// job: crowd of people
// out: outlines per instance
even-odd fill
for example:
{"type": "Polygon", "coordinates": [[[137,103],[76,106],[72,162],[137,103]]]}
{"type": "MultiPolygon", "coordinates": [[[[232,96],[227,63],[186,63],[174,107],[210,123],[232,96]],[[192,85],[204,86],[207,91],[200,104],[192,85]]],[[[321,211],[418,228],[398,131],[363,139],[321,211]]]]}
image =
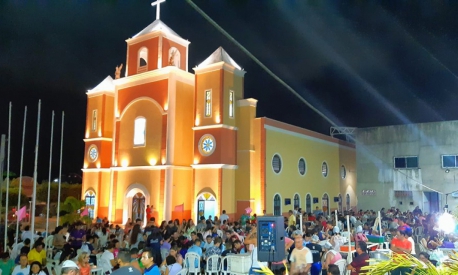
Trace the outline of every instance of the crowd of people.
{"type": "MultiPolygon", "coordinates": [[[[192,219],[163,221],[158,225],[152,216],[145,227],[142,220],[130,221],[123,225],[110,224],[107,219],[96,219],[93,224],[87,225],[81,223],[59,226],[48,236],[43,237],[30,231],[28,226],[24,227],[17,243],[12,244],[10,252],[3,253],[0,268],[3,275],[24,275],[29,274],[48,275],[69,274],[64,272],[77,272],[83,275],[91,274],[91,269],[95,266],[101,268],[104,274],[116,274],[176,275],[182,270],[187,253],[196,253],[201,259],[201,266],[205,267],[207,259],[213,255],[226,256],[232,254],[252,253],[252,260],[257,258],[257,239],[256,216],[247,214],[237,221],[231,221],[224,210],[220,217],[201,217],[196,225],[192,219]],[[49,259],[53,259],[53,265],[48,264],[49,259]]],[[[452,237],[441,235],[437,227],[438,215],[434,214],[424,215],[418,207],[414,211],[401,213],[398,209],[381,210],[381,226],[374,227],[377,216],[374,211],[345,212],[328,216],[318,209],[311,213],[302,213],[300,207],[289,211],[285,218],[285,252],[287,256],[283,262],[272,263],[272,268],[281,274],[283,263],[289,263],[291,274],[340,274],[342,267],[351,271],[351,275],[360,273],[362,267],[368,265],[368,236],[383,236],[390,244],[389,249],[397,253],[403,254],[407,253],[416,255],[413,229],[421,227],[426,236],[420,244],[425,249],[416,256],[423,261],[431,261],[427,249],[454,245],[452,237]],[[339,265],[349,252],[341,250],[346,242],[354,242],[356,252],[352,261],[347,265],[339,265]],[[302,216],[302,228],[298,225],[302,216]],[[348,225],[352,232],[348,236],[348,225]]],[[[262,263],[254,260],[249,273],[255,274],[262,263]]],[[[393,274],[401,274],[402,270],[396,270],[393,274]]]]}

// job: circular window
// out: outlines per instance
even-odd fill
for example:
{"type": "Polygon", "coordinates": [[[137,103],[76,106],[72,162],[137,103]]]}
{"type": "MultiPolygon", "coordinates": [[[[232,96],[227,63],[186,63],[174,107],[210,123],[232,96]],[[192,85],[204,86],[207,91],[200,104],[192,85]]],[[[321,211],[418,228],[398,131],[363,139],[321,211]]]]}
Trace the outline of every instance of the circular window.
{"type": "Polygon", "coordinates": [[[300,158],[298,164],[298,168],[300,175],[305,175],[306,171],[306,162],[304,158],[300,158]]]}
{"type": "Polygon", "coordinates": [[[281,170],[282,168],[282,164],[281,157],[277,154],[275,154],[272,159],[272,168],[274,172],[278,174],[281,170]]]}
{"type": "Polygon", "coordinates": [[[323,162],[322,165],[322,175],[325,177],[327,177],[328,173],[328,166],[326,162],[323,162]]]}
{"type": "Polygon", "coordinates": [[[208,156],[212,154],[215,150],[216,146],[216,142],[214,137],[212,135],[208,134],[204,135],[203,135],[199,141],[198,148],[199,148],[199,152],[204,156],[208,156]]]}
{"type": "Polygon", "coordinates": [[[344,179],[346,178],[346,169],[344,165],[341,166],[341,172],[340,170],[341,176],[341,178],[344,179]]]}
{"type": "Polygon", "coordinates": [[[88,155],[89,159],[91,162],[95,162],[97,160],[98,156],[98,150],[96,145],[91,145],[88,150],[88,155]]]}

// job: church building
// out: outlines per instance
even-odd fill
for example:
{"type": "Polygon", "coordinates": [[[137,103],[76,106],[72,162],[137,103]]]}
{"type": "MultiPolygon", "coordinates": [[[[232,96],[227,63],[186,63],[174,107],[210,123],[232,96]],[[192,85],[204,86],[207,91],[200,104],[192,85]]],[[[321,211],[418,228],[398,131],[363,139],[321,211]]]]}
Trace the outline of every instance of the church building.
{"type": "Polygon", "coordinates": [[[356,206],[356,153],[354,145],[331,137],[267,118],[256,118],[257,99],[245,98],[244,84],[245,72],[221,46],[189,73],[188,68],[189,43],[165,24],[157,16],[156,20],[127,41],[125,74],[121,77],[121,67],[117,68],[115,79],[109,76],[88,92],[83,173],[83,194],[92,217],[108,218],[111,222],[124,224],[129,218],[146,220],[145,209],[149,204],[158,222],[175,218],[196,220],[201,216],[219,216],[224,209],[231,218],[238,218],[249,208],[255,213],[280,215],[297,206],[309,212],[318,207],[326,212],[335,209],[348,209],[356,206]]]}

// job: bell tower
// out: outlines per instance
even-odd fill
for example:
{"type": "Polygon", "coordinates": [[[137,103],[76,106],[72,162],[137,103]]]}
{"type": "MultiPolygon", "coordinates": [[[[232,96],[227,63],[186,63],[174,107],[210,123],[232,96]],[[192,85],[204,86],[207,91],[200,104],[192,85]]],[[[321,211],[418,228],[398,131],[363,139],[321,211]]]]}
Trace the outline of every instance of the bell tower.
{"type": "Polygon", "coordinates": [[[221,46],[215,52],[195,68],[195,125],[194,130],[195,162],[201,164],[210,164],[233,165],[237,165],[237,111],[236,104],[237,100],[243,99],[243,82],[245,72],[240,67],[227,53],[221,46]]]}
{"type": "Polygon", "coordinates": [[[190,42],[181,37],[164,23],[160,19],[160,4],[166,0],[157,0],[151,4],[157,7],[156,20],[131,38],[127,39],[126,76],[130,76],[170,66],[175,66],[184,71],[188,71],[188,47],[190,42]]]}

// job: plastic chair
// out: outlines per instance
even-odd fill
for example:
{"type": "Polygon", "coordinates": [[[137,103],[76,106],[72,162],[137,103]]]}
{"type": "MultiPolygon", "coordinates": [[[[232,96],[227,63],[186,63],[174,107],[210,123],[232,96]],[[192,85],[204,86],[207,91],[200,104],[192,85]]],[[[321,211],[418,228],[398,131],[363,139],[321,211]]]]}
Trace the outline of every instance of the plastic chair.
{"type": "Polygon", "coordinates": [[[208,275],[214,274],[218,274],[220,271],[220,256],[218,255],[213,255],[207,258],[207,262],[205,272],[208,275]]]}
{"type": "Polygon", "coordinates": [[[221,257],[220,266],[220,268],[219,268],[222,275],[230,275],[230,260],[229,260],[231,256],[224,256],[226,257],[221,257]],[[226,265],[226,269],[225,267],[226,265]]]}
{"type": "Polygon", "coordinates": [[[91,275],[102,275],[103,273],[103,269],[100,267],[96,267],[98,268],[91,268],[91,275]]]}
{"type": "Polygon", "coordinates": [[[188,271],[188,269],[187,268],[183,268],[177,273],[175,274],[178,275],[186,275],[188,271]]]}
{"type": "Polygon", "coordinates": [[[200,274],[201,270],[200,262],[201,260],[200,256],[196,253],[192,252],[188,252],[185,256],[184,264],[185,266],[188,270],[188,274],[200,274]]]}
{"type": "Polygon", "coordinates": [[[337,261],[334,264],[338,266],[340,271],[340,273],[341,275],[345,275],[346,273],[346,260],[342,259],[337,261]]]}

